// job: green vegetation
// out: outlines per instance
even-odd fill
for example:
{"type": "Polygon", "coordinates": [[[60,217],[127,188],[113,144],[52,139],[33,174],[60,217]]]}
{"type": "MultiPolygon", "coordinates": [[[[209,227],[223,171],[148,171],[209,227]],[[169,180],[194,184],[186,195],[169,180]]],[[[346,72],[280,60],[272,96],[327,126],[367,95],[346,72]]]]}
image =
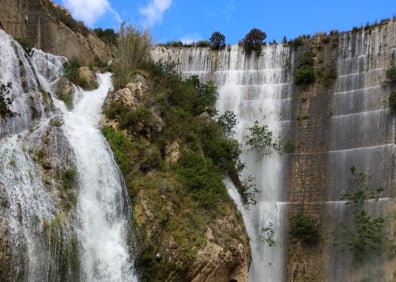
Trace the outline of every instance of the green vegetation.
{"type": "Polygon", "coordinates": [[[306,244],[313,245],[317,244],[320,238],[318,219],[310,215],[298,214],[290,218],[290,234],[292,237],[302,241],[302,242],[306,244]]]}
{"type": "MultiPolygon", "coordinates": [[[[78,59],[74,57],[67,62],[64,69],[64,76],[69,79],[70,82],[81,87],[86,90],[89,90],[94,89],[98,87],[98,85],[96,81],[92,82],[90,82],[86,79],[80,76],[80,69],[83,65],[83,63],[78,59]]],[[[66,102],[64,103],[68,106],[69,102],[68,100],[66,104],[66,102]]],[[[63,99],[58,96],[62,101],[63,99]]],[[[62,97],[66,99],[68,98],[64,97],[62,97]]],[[[68,95],[66,96],[70,96],[72,95],[68,95]]],[[[70,108],[69,105],[68,108],[70,108]]]]}
{"type": "Polygon", "coordinates": [[[267,125],[259,125],[259,121],[255,121],[253,125],[248,128],[250,132],[249,135],[245,136],[247,140],[246,144],[249,148],[249,150],[254,150],[261,154],[261,156],[266,156],[271,154],[276,151],[283,153],[289,153],[294,152],[295,146],[290,140],[277,137],[273,137],[273,132],[269,130],[267,125]]]}
{"type": "Polygon", "coordinates": [[[67,93],[63,91],[56,91],[56,95],[59,100],[63,101],[67,108],[70,110],[73,108],[73,93],[71,92],[67,93]]]}
{"type": "Polygon", "coordinates": [[[238,122],[238,121],[235,114],[232,111],[226,110],[223,114],[218,117],[217,120],[218,124],[222,127],[224,135],[228,138],[232,138],[232,137],[235,132],[235,130],[234,129],[238,122]]]}
{"type": "Polygon", "coordinates": [[[212,50],[219,50],[224,49],[226,45],[225,42],[225,36],[219,32],[217,31],[215,31],[211,36],[209,40],[210,41],[210,45],[212,50]]]}
{"type": "Polygon", "coordinates": [[[388,100],[390,109],[394,112],[396,112],[396,91],[392,91],[390,95],[389,96],[388,100]]]}
{"type": "Polygon", "coordinates": [[[246,144],[250,149],[248,150],[256,150],[264,156],[272,154],[276,149],[278,145],[273,135],[272,131],[269,130],[267,125],[260,126],[258,121],[255,121],[253,126],[249,127],[250,134],[246,136],[247,139],[246,144]]]}
{"type": "Polygon", "coordinates": [[[385,226],[385,219],[381,216],[371,216],[365,208],[365,203],[369,200],[377,201],[383,190],[382,188],[378,188],[374,189],[369,183],[370,177],[363,173],[357,173],[355,167],[350,167],[352,178],[349,183],[351,192],[343,192],[341,195],[341,200],[345,200],[347,205],[351,206],[353,219],[351,223],[345,223],[341,222],[339,226],[341,231],[336,240],[336,244],[340,245],[346,248],[350,251],[355,262],[360,262],[366,257],[373,253],[379,255],[383,244],[385,240],[384,230],[385,226]]]}
{"type": "Polygon", "coordinates": [[[61,203],[64,208],[66,212],[71,210],[75,205],[77,200],[76,196],[77,176],[77,172],[75,168],[68,168],[58,172],[57,177],[61,187],[60,188],[60,193],[61,203]]]}
{"type": "Polygon", "coordinates": [[[315,75],[313,66],[308,66],[306,65],[296,70],[294,77],[295,77],[295,83],[298,84],[309,84],[314,82],[315,80],[315,75]]]}
{"type": "Polygon", "coordinates": [[[274,239],[275,232],[273,228],[273,224],[271,222],[267,225],[269,226],[262,227],[260,236],[260,240],[268,244],[269,247],[276,247],[276,242],[274,239]]]}
{"type": "Polygon", "coordinates": [[[80,266],[79,259],[79,248],[77,236],[75,234],[71,234],[67,227],[67,219],[64,214],[56,214],[51,222],[45,221],[43,225],[44,232],[46,232],[49,250],[48,254],[52,262],[56,263],[59,277],[65,281],[71,278],[74,282],[79,280],[79,270],[80,266]]]}
{"type": "Polygon", "coordinates": [[[311,36],[309,35],[301,35],[294,39],[289,41],[288,44],[295,50],[299,47],[303,45],[311,36]]]}
{"type": "Polygon", "coordinates": [[[313,53],[311,52],[306,52],[301,55],[298,58],[296,66],[297,66],[294,76],[295,82],[297,85],[302,84],[309,84],[314,82],[315,80],[315,74],[313,65],[314,63],[313,57],[313,53]]]}
{"type": "Polygon", "coordinates": [[[241,183],[239,190],[240,194],[241,194],[242,202],[245,207],[245,208],[249,208],[250,205],[254,205],[256,204],[255,195],[258,191],[255,184],[255,178],[250,175],[241,183]]]}
{"type": "Polygon", "coordinates": [[[199,41],[198,41],[194,44],[192,44],[196,47],[201,48],[211,47],[211,42],[206,40],[201,40],[199,41]]]}
{"type": "Polygon", "coordinates": [[[197,152],[190,152],[186,151],[182,155],[178,162],[178,166],[177,171],[180,176],[181,181],[197,202],[198,203],[198,207],[208,209],[215,209],[219,202],[226,201],[229,197],[223,183],[222,182],[223,176],[214,164],[212,159],[203,156],[197,152]]]}
{"type": "Polygon", "coordinates": [[[29,39],[25,38],[15,38],[15,40],[19,43],[26,53],[27,55],[31,57],[33,54],[33,50],[32,50],[34,46],[33,45],[29,39]]]}
{"type": "Polygon", "coordinates": [[[393,85],[396,85],[396,65],[394,61],[393,60],[388,68],[387,67],[386,73],[386,77],[388,82],[393,85]]]}
{"type": "Polygon", "coordinates": [[[189,48],[193,47],[204,48],[210,47],[212,46],[210,41],[208,40],[200,40],[196,42],[183,43],[182,41],[171,41],[166,43],[162,43],[158,45],[160,46],[176,48],[189,48]]]}
{"type": "MultiPolygon", "coordinates": [[[[140,62],[129,67],[131,78],[135,72],[150,80],[150,91],[140,98],[134,106],[128,107],[120,103],[110,104],[103,110],[107,117],[117,122],[117,128],[105,127],[101,130],[109,143],[126,181],[134,209],[133,213],[138,232],[142,234],[142,253],[137,264],[143,269],[142,281],[163,281],[170,268],[175,268],[182,274],[186,267],[195,260],[196,253],[205,241],[206,227],[215,224],[215,218],[229,216],[234,206],[223,183],[224,174],[237,174],[241,166],[239,160],[240,149],[238,143],[227,136],[227,130],[232,130],[232,117],[226,127],[212,118],[217,91],[213,83],[202,83],[195,75],[183,81],[172,64],[155,63],[150,61],[140,62]],[[155,258],[155,254],[164,249],[172,248],[177,254],[176,266],[155,258]],[[177,159],[170,161],[167,151],[171,143],[178,143],[177,159]],[[153,229],[158,234],[152,234],[153,229]],[[173,246],[168,245],[175,241],[173,246]]],[[[216,240],[221,244],[224,234],[214,230],[216,240]]]]}
{"type": "Polygon", "coordinates": [[[101,28],[94,28],[93,31],[97,37],[110,46],[114,46],[117,45],[117,38],[118,36],[114,29],[104,29],[104,30],[101,28]]]}
{"type": "Polygon", "coordinates": [[[150,57],[151,41],[152,41],[151,36],[147,30],[142,31],[131,25],[122,24],[119,31],[116,45],[113,51],[116,59],[113,64],[112,69],[114,76],[114,85],[116,90],[122,88],[129,82],[134,71],[143,64],[149,61],[150,57]]]}
{"type": "Polygon", "coordinates": [[[11,87],[12,89],[12,84],[11,82],[5,83],[7,84],[0,83],[0,117],[13,116],[14,116],[17,114],[11,110],[10,107],[11,106],[13,102],[13,98],[9,97],[10,91],[11,87]]]}
{"type": "Polygon", "coordinates": [[[241,45],[243,49],[243,52],[249,56],[253,53],[254,51],[258,57],[261,53],[263,43],[264,45],[264,41],[266,38],[266,33],[257,28],[253,28],[247,33],[240,43],[240,47],[241,45]]]}

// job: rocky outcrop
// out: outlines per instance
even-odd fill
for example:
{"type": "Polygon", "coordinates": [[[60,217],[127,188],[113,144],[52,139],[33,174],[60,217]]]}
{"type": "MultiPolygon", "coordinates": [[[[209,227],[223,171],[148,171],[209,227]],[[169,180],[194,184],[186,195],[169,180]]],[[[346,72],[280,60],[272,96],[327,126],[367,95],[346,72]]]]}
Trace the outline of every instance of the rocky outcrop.
{"type": "Polygon", "coordinates": [[[202,221],[203,226],[197,226],[198,222],[185,223],[185,220],[190,221],[197,217],[191,214],[200,212],[191,207],[181,215],[179,214],[180,201],[187,201],[186,195],[172,196],[167,195],[174,194],[170,190],[180,194],[180,186],[165,175],[152,174],[147,180],[145,187],[135,197],[133,212],[136,223],[136,228],[141,240],[142,252],[139,258],[141,267],[155,269],[155,273],[151,273],[150,281],[165,281],[174,282],[183,281],[206,282],[227,282],[232,281],[247,282],[250,263],[250,250],[248,240],[239,214],[234,207],[228,207],[222,214],[210,215],[214,218],[204,220],[209,222],[207,228],[202,221]],[[152,181],[156,177],[162,183],[160,188],[156,186],[152,181]],[[182,224],[173,227],[174,222],[181,222],[182,224]],[[158,216],[158,209],[161,210],[162,218],[158,216]],[[159,195],[155,196],[155,191],[160,189],[159,195]],[[150,253],[156,254],[156,258],[151,257],[150,253]],[[186,224],[188,228],[181,226],[186,224]]]}
{"type": "MultiPolygon", "coordinates": [[[[104,105],[104,111],[107,115],[102,117],[102,125],[117,130],[122,129],[123,134],[127,139],[132,141],[131,148],[129,159],[135,170],[141,170],[135,177],[125,176],[133,205],[133,215],[138,241],[139,253],[137,257],[138,267],[142,272],[142,279],[146,281],[165,281],[174,282],[183,281],[206,282],[227,282],[231,281],[246,282],[250,263],[250,251],[249,244],[240,213],[236,209],[231,200],[221,204],[223,208],[217,213],[194,206],[192,198],[186,191],[172,169],[176,167],[182,151],[185,145],[179,140],[163,140],[163,162],[171,169],[162,169],[159,155],[158,144],[152,144],[150,136],[161,135],[166,125],[161,116],[161,111],[152,89],[150,81],[143,76],[138,74],[126,87],[108,95],[104,105]],[[119,114],[126,109],[130,113],[125,115],[119,114]]],[[[204,114],[198,120],[206,125],[210,118],[204,114]]]]}
{"type": "Polygon", "coordinates": [[[76,57],[85,62],[93,62],[96,60],[105,60],[109,55],[109,50],[105,43],[92,34],[80,23],[73,20],[67,10],[53,3],[49,0],[3,0],[0,12],[0,27],[15,38],[23,38],[27,39],[37,48],[47,52],[68,57],[76,57]]]}

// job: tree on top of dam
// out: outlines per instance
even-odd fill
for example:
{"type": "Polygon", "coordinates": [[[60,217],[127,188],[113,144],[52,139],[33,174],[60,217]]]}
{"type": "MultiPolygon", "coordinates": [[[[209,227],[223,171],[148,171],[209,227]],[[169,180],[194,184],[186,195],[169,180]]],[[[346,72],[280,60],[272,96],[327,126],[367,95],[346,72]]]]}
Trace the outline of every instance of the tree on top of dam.
{"type": "Polygon", "coordinates": [[[214,50],[220,50],[224,48],[226,46],[225,41],[225,36],[221,33],[217,31],[215,31],[211,36],[209,40],[210,42],[211,48],[214,50]]]}
{"type": "Polygon", "coordinates": [[[260,55],[262,48],[262,43],[263,45],[265,38],[266,40],[266,33],[259,29],[255,28],[252,28],[245,36],[245,38],[240,41],[239,45],[243,47],[243,52],[249,56],[254,50],[258,56],[259,55],[260,55]]]}

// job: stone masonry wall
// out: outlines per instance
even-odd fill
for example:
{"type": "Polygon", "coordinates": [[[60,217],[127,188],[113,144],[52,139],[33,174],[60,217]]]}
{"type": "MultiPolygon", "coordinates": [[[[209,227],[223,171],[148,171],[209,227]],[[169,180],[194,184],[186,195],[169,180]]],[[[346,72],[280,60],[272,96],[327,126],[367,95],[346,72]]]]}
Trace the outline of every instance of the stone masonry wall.
{"type": "MultiPolygon", "coordinates": [[[[296,150],[290,157],[288,173],[288,191],[287,200],[290,204],[288,206],[288,218],[300,214],[309,215],[317,218],[319,223],[325,221],[323,211],[323,204],[325,198],[328,142],[329,123],[332,110],[332,93],[335,80],[334,72],[336,67],[337,51],[337,35],[319,35],[309,40],[295,51],[296,64],[303,55],[312,52],[314,61],[314,67],[316,79],[314,83],[295,86],[295,97],[293,101],[293,141],[296,146],[296,150]]],[[[325,255],[323,242],[319,242],[317,246],[303,243],[295,238],[287,238],[288,243],[287,254],[287,281],[325,281],[327,276],[327,260],[325,255]]]]}

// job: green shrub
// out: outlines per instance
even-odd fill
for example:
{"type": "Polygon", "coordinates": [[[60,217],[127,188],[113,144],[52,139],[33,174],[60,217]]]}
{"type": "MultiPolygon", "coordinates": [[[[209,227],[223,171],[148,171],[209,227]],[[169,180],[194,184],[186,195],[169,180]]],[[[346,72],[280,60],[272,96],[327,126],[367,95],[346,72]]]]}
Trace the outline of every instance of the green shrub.
{"type": "Polygon", "coordinates": [[[211,47],[211,43],[209,41],[205,40],[199,40],[201,41],[197,41],[195,45],[196,47],[201,48],[211,47]]]}
{"type": "Polygon", "coordinates": [[[310,51],[306,52],[305,52],[298,57],[297,62],[297,68],[307,65],[308,66],[313,66],[314,64],[313,53],[310,51]]]}
{"type": "Polygon", "coordinates": [[[198,205],[203,208],[209,208],[214,209],[223,201],[229,197],[222,181],[223,176],[214,165],[212,160],[204,157],[198,153],[185,151],[181,156],[178,162],[178,173],[181,177],[181,181],[192,194],[194,198],[198,201],[198,205]]]}
{"type": "Polygon", "coordinates": [[[269,247],[276,247],[276,242],[274,239],[275,232],[273,228],[273,224],[271,222],[267,225],[269,226],[262,227],[260,236],[260,240],[268,244],[269,247]]]}
{"type": "Polygon", "coordinates": [[[26,53],[27,55],[31,57],[33,54],[33,50],[32,50],[34,46],[33,45],[29,39],[25,38],[15,38],[15,40],[19,43],[26,53]]]}
{"type": "Polygon", "coordinates": [[[13,112],[10,108],[14,100],[12,99],[14,98],[9,97],[10,91],[11,87],[12,89],[12,84],[11,82],[5,83],[7,84],[0,83],[0,117],[13,116],[17,115],[15,114],[17,113],[13,112]]]}
{"type": "Polygon", "coordinates": [[[63,189],[66,190],[73,189],[75,186],[77,182],[77,174],[76,169],[72,168],[71,168],[63,170],[60,174],[60,181],[63,189]]]}
{"type": "Polygon", "coordinates": [[[70,82],[83,88],[84,89],[88,89],[91,87],[90,86],[87,80],[82,78],[80,75],[80,71],[79,70],[82,65],[81,61],[75,57],[73,57],[67,62],[65,67],[64,70],[64,76],[69,79],[70,82]]]}
{"type": "Polygon", "coordinates": [[[273,135],[272,131],[269,130],[267,125],[260,126],[258,121],[255,121],[253,126],[248,128],[250,132],[249,135],[245,136],[247,139],[246,144],[249,148],[249,150],[255,150],[259,152],[264,156],[269,155],[276,149],[278,145],[273,135]]]}
{"type": "Polygon", "coordinates": [[[394,112],[396,112],[396,91],[392,91],[390,95],[389,96],[388,100],[390,109],[394,112]]]}
{"type": "Polygon", "coordinates": [[[349,250],[352,254],[354,261],[362,261],[371,251],[379,256],[382,245],[384,241],[384,235],[385,221],[383,217],[375,217],[371,216],[364,210],[357,210],[353,212],[353,221],[352,228],[343,224],[340,225],[345,237],[349,238],[347,242],[347,246],[349,250]]]}
{"type": "Polygon", "coordinates": [[[386,77],[388,82],[392,84],[396,84],[396,65],[394,61],[392,61],[390,66],[387,68],[386,73],[386,77]]]}
{"type": "Polygon", "coordinates": [[[291,223],[290,232],[291,236],[300,240],[305,244],[314,245],[319,241],[320,237],[318,222],[316,218],[310,215],[298,214],[290,218],[290,225],[291,223]]]}
{"type": "Polygon", "coordinates": [[[144,123],[147,119],[149,115],[148,111],[144,106],[140,105],[133,110],[129,110],[122,112],[120,119],[120,128],[122,129],[126,129],[131,127],[135,125],[139,122],[140,122],[144,123]]]}
{"type": "Polygon", "coordinates": [[[235,132],[234,128],[239,121],[237,120],[236,115],[231,111],[227,110],[223,113],[225,114],[220,115],[217,120],[218,124],[222,127],[224,136],[228,138],[231,138],[235,132]]]}
{"type": "Polygon", "coordinates": [[[70,110],[73,108],[73,94],[72,92],[66,93],[62,91],[57,91],[55,94],[59,100],[63,101],[67,108],[70,110]]]}
{"type": "Polygon", "coordinates": [[[133,168],[132,163],[133,160],[131,159],[130,154],[133,153],[132,144],[130,140],[123,135],[122,131],[117,131],[111,127],[103,127],[102,132],[105,137],[109,143],[111,147],[118,165],[125,176],[126,176],[131,172],[133,168]]]}
{"type": "Polygon", "coordinates": [[[350,192],[342,192],[340,199],[346,201],[346,205],[350,206],[352,211],[353,219],[352,223],[346,223],[342,222],[339,224],[340,228],[340,233],[335,239],[337,244],[347,248],[350,251],[355,262],[360,262],[372,253],[379,255],[383,244],[386,239],[384,234],[385,226],[385,219],[381,216],[375,217],[370,215],[365,209],[365,203],[369,200],[373,200],[377,201],[384,189],[380,188],[375,189],[369,184],[370,177],[363,173],[356,172],[356,169],[353,165],[350,169],[352,176],[351,180],[349,182],[350,187],[349,188],[350,192]]]}
{"type": "Polygon", "coordinates": [[[94,28],[93,31],[99,39],[111,46],[115,46],[117,43],[117,38],[118,36],[114,29],[104,29],[104,30],[101,28],[94,28]]]}
{"type": "Polygon", "coordinates": [[[255,178],[250,175],[247,178],[241,182],[240,192],[242,200],[243,205],[247,208],[251,205],[255,205],[256,201],[255,196],[258,191],[255,184],[255,178]]]}
{"type": "Polygon", "coordinates": [[[297,69],[294,76],[296,85],[297,84],[306,84],[313,83],[315,80],[315,75],[313,66],[305,65],[298,69],[297,69]]]}

